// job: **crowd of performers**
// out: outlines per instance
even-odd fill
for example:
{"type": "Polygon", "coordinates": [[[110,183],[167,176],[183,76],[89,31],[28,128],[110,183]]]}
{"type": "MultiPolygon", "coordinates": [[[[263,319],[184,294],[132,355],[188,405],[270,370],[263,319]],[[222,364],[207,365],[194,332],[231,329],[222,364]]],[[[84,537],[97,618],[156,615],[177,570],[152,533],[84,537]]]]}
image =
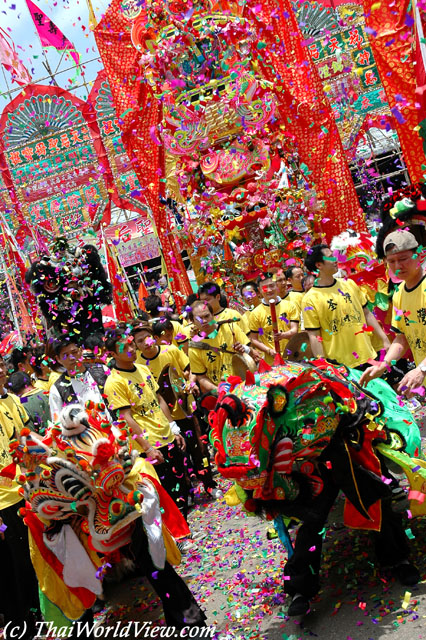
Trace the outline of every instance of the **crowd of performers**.
{"type": "MultiPolygon", "coordinates": [[[[360,408],[368,388],[376,378],[389,381],[370,391],[376,405],[386,398],[387,424],[392,424],[392,406],[397,411],[396,393],[408,396],[423,386],[426,374],[426,289],[418,242],[408,230],[396,230],[385,237],[382,250],[388,264],[402,282],[393,297],[392,340],[367,306],[365,295],[353,280],[337,277],[337,261],[327,244],[314,245],[301,265],[265,274],[239,287],[246,311],[240,313],[215,282],[205,282],[188,301],[181,316],[157,294],[150,295],[137,316],[104,332],[98,310],[111,294],[92,247],[86,247],[85,258],[65,256],[68,249],[60,246],[56,258],[33,265],[30,276],[50,324],[44,345],[33,341],[0,360],[0,544],[2,573],[0,607],[5,623],[27,624],[24,638],[32,638],[40,608],[39,592],[51,593],[36,582],[41,579],[30,559],[28,526],[31,521],[31,494],[13,474],[7,472],[17,461],[24,470],[31,446],[22,447],[22,433],[42,447],[52,447],[52,422],[79,454],[84,438],[71,440],[75,423],[85,424],[85,415],[121,427],[133,452],[133,469],[141,467],[142,477],[151,479],[171,514],[168,544],[177,546],[174,563],[168,558],[160,569],[152,559],[146,529],[134,523],[126,557],[133,559],[132,571],[146,576],[163,602],[166,624],[180,628],[186,625],[203,627],[205,616],[172,566],[195,544],[186,522],[196,486],[201,483],[212,499],[221,499],[208,438],[211,424],[203,399],[215,397],[218,402],[247,374],[253,378],[294,358],[312,364],[301,365],[316,373],[333,402],[338,389],[348,389],[360,408]],[[81,311],[67,287],[77,272],[79,286],[86,287],[86,307],[81,311]],[[88,264],[97,269],[97,277],[90,277],[88,264]],[[410,349],[415,365],[405,356],[410,349]],[[297,339],[302,330],[307,339],[297,339]]],[[[343,482],[336,481],[331,462],[334,437],[330,436],[314,463],[318,487],[304,482],[288,466],[284,439],[275,462],[289,492],[282,513],[302,522],[286,567],[286,592],[292,597],[288,615],[305,614],[319,588],[322,529],[343,482]]],[[[378,565],[391,569],[404,586],[416,584],[420,579],[399,514],[391,508],[403,491],[381,454],[375,455],[379,468],[357,480],[359,486],[381,505],[381,515],[374,531],[378,565]]],[[[44,542],[51,532],[88,514],[78,508],[65,519],[41,519],[44,542]]],[[[90,620],[103,601],[102,580],[108,577],[107,568],[98,579],[96,602],[88,603],[81,619],[90,620]]],[[[268,397],[270,415],[275,421],[281,401],[268,397]]],[[[33,486],[44,467],[33,466],[26,480],[33,486]]],[[[405,440],[416,439],[417,425],[409,419],[405,440]]],[[[372,414],[371,408],[357,415],[359,423],[372,414]]],[[[235,409],[223,402],[231,421],[235,409]]],[[[252,500],[253,512],[262,512],[257,500],[252,500]]],[[[422,456],[419,445],[410,455],[422,456]]],[[[96,548],[100,567],[103,554],[96,548]]],[[[66,619],[74,618],[65,608],[66,619]]]]}

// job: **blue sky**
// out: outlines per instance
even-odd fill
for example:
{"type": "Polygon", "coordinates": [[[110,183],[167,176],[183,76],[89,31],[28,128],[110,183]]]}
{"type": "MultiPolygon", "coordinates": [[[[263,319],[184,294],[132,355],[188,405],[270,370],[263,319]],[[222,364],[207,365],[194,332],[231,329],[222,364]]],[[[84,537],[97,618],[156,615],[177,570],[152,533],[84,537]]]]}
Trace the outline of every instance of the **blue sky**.
{"type": "MultiPolygon", "coordinates": [[[[36,33],[35,28],[26,4],[25,0],[0,0],[0,25],[11,37],[23,62],[32,76],[35,83],[49,74],[43,65],[45,59],[42,54],[42,49],[36,33]]],[[[58,27],[74,45],[80,54],[80,61],[85,62],[99,56],[93,35],[89,28],[89,18],[86,0],[32,0],[58,27]]],[[[74,65],[69,57],[68,60],[63,59],[55,76],[57,82],[60,87],[70,89],[70,80],[75,79],[75,83],[82,84],[82,77],[76,77],[75,68],[67,72],[60,72],[74,65]]],[[[17,97],[19,90],[19,85],[12,83],[10,73],[0,67],[0,113],[9,101],[9,95],[3,95],[7,90],[7,83],[10,89],[14,89],[13,97],[17,97]]],[[[91,62],[86,65],[85,74],[86,83],[90,86],[102,64],[98,62],[91,62]]],[[[53,49],[45,49],[48,62],[54,73],[57,69],[61,56],[53,49]]],[[[92,2],[98,21],[109,6],[109,0],[93,0],[92,2]]],[[[83,99],[87,98],[87,88],[83,86],[73,91],[74,94],[83,99]]],[[[51,84],[50,80],[46,79],[40,84],[51,84]]]]}

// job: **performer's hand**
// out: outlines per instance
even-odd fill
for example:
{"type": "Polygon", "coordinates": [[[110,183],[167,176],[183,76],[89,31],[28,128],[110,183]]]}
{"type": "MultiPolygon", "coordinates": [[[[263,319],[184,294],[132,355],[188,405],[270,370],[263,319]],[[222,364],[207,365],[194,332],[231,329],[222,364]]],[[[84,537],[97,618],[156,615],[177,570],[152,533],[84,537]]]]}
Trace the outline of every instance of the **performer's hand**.
{"type": "Polygon", "coordinates": [[[256,363],[259,363],[263,356],[256,350],[252,348],[250,354],[256,363]]]}
{"type": "Polygon", "coordinates": [[[194,382],[192,381],[188,381],[185,386],[185,393],[189,394],[193,394],[194,396],[198,396],[200,392],[198,385],[194,382]]]}
{"type": "Polygon", "coordinates": [[[159,464],[164,463],[164,458],[162,453],[158,450],[154,448],[147,453],[147,457],[148,461],[152,464],[159,464]]]}
{"type": "Polygon", "coordinates": [[[180,450],[184,451],[186,450],[186,444],[185,440],[181,434],[176,434],[175,437],[176,442],[180,450]]]}
{"type": "MultiPolygon", "coordinates": [[[[0,531],[0,540],[4,540],[5,538],[5,536],[4,531],[0,531]]],[[[0,516],[0,528],[4,524],[2,519],[0,516]]]]}
{"type": "Polygon", "coordinates": [[[387,368],[387,363],[383,362],[372,366],[365,370],[362,375],[359,382],[361,386],[367,386],[368,382],[376,378],[381,377],[387,368]]]}
{"type": "Polygon", "coordinates": [[[399,384],[397,389],[398,393],[401,393],[408,397],[412,396],[412,391],[422,386],[424,381],[425,375],[417,366],[416,368],[408,372],[404,377],[399,384]]]}
{"type": "Polygon", "coordinates": [[[287,337],[287,332],[279,331],[274,334],[274,338],[275,338],[280,341],[286,339],[287,337]]]}
{"type": "Polygon", "coordinates": [[[238,342],[236,342],[235,344],[234,342],[233,349],[238,353],[246,353],[245,346],[238,342]]]}

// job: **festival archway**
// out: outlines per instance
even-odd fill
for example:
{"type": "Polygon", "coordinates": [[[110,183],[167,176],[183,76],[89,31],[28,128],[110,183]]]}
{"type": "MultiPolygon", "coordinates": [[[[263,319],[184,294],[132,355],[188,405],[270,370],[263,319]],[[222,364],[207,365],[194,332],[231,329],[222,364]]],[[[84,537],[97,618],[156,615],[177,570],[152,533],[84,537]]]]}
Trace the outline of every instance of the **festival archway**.
{"type": "Polygon", "coordinates": [[[0,122],[0,167],[3,179],[17,212],[20,223],[42,228],[53,234],[65,234],[71,237],[86,227],[99,225],[104,212],[109,212],[108,204],[112,181],[107,157],[98,126],[96,114],[91,105],[80,100],[67,91],[56,87],[37,85],[32,85],[5,107],[0,122]]]}

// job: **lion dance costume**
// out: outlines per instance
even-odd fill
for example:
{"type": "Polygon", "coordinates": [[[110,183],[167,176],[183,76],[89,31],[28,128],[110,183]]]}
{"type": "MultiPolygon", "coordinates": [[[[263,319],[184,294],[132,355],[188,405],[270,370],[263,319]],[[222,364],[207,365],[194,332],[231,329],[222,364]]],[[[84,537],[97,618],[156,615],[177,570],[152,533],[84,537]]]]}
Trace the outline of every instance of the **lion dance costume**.
{"type": "Polygon", "coordinates": [[[340,490],[345,494],[344,523],[350,527],[374,531],[378,560],[383,565],[395,566],[408,560],[408,544],[398,515],[391,510],[389,481],[384,475],[383,456],[390,458],[405,470],[411,485],[411,509],[413,516],[425,513],[420,494],[426,486],[426,463],[421,457],[419,431],[409,410],[398,405],[396,393],[381,379],[370,383],[365,391],[358,386],[359,372],[320,359],[309,363],[289,363],[269,369],[264,366],[262,374],[248,374],[246,382],[231,378],[220,386],[218,396],[206,395],[201,404],[209,413],[212,442],[217,450],[216,461],[220,474],[235,481],[235,493],[248,512],[266,514],[274,523],[281,540],[289,550],[285,586],[289,595],[302,594],[308,599],[318,592],[322,539],[322,533],[329,512],[340,490]],[[302,521],[293,550],[283,517],[302,521]]]}
{"type": "Polygon", "coordinates": [[[170,497],[161,486],[152,466],[131,450],[130,440],[125,423],[119,422],[113,427],[106,417],[104,405],[90,406],[83,412],[80,407],[71,405],[64,410],[60,424],[53,425],[43,438],[25,428],[11,444],[14,462],[23,469],[19,479],[27,506],[22,515],[29,529],[31,556],[39,583],[41,609],[45,620],[61,625],[69,625],[91,608],[101,591],[103,576],[123,561],[132,561],[134,569],[145,574],[162,601],[167,624],[179,628],[186,626],[204,626],[204,616],[186,585],[170,565],[180,563],[180,555],[174,540],[189,534],[188,526],[170,497]]]}
{"type": "Polygon", "coordinates": [[[102,307],[111,303],[112,297],[112,288],[95,245],[86,244],[81,248],[72,248],[65,238],[57,238],[52,248],[52,253],[44,256],[32,264],[25,277],[35,295],[46,324],[46,328],[55,336],[73,336],[79,340],[86,338],[89,334],[105,332],[102,321],[102,307]]]}

